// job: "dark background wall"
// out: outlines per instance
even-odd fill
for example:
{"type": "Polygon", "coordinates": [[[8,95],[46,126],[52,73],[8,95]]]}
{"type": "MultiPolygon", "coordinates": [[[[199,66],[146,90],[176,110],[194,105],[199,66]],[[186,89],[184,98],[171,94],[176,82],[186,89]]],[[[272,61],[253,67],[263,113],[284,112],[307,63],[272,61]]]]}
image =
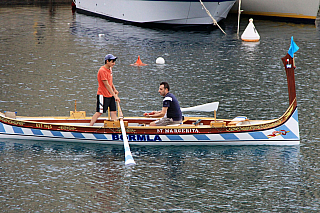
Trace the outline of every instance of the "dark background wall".
{"type": "Polygon", "coordinates": [[[53,4],[51,3],[58,4],[70,4],[71,6],[72,0],[0,0],[0,5],[24,5],[41,4],[53,4]]]}

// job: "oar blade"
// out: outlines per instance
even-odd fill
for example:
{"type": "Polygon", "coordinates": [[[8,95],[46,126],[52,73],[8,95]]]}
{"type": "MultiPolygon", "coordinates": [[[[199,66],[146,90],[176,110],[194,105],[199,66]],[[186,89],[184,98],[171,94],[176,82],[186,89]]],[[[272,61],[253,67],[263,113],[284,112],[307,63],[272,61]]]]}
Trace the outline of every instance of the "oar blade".
{"type": "Polygon", "coordinates": [[[127,137],[125,128],[124,123],[122,118],[120,118],[120,124],[123,138],[125,154],[125,165],[134,165],[136,164],[131,153],[130,148],[127,137]]]}
{"type": "Polygon", "coordinates": [[[191,111],[196,111],[209,112],[216,111],[218,110],[219,102],[213,102],[205,104],[192,107],[182,108],[181,109],[182,112],[191,111]]]}
{"type": "Polygon", "coordinates": [[[125,155],[125,165],[134,165],[136,164],[133,158],[132,153],[131,153],[129,144],[127,140],[127,138],[126,138],[124,143],[125,155]]]}
{"type": "Polygon", "coordinates": [[[136,165],[135,161],[134,160],[131,155],[130,156],[126,156],[125,159],[125,165],[129,165],[128,166],[132,165],[136,165]]]}

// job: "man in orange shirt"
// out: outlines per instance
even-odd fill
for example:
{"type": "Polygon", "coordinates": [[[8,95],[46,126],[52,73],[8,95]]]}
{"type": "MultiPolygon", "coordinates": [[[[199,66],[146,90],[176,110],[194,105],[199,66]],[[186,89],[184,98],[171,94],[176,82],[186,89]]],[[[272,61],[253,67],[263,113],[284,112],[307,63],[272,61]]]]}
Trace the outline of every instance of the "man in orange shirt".
{"type": "Polygon", "coordinates": [[[90,126],[93,126],[94,124],[100,116],[108,110],[108,107],[110,107],[111,117],[111,119],[116,120],[117,118],[116,110],[116,106],[115,102],[120,102],[120,100],[118,96],[118,92],[114,86],[113,82],[112,73],[112,68],[115,64],[117,57],[116,57],[111,54],[109,54],[105,56],[105,65],[100,68],[97,75],[98,82],[97,101],[97,105],[96,112],[93,116],[90,123],[90,126]]]}

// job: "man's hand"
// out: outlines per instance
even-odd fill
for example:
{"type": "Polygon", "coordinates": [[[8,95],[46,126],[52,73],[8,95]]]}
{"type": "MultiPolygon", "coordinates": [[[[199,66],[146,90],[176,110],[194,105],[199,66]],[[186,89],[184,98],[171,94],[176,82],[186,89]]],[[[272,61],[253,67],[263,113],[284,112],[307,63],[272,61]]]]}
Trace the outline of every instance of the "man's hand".
{"type": "Polygon", "coordinates": [[[146,117],[151,117],[151,115],[153,115],[157,112],[154,111],[149,113],[146,113],[142,114],[146,117]]]}
{"type": "Polygon", "coordinates": [[[119,102],[120,104],[120,99],[117,94],[114,96],[116,102],[119,102]]]}

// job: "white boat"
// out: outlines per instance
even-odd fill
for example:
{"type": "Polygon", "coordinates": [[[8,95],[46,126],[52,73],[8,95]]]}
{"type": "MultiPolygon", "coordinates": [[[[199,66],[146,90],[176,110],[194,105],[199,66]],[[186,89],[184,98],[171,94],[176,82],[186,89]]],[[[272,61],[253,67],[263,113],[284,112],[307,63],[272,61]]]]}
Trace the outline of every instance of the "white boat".
{"type": "MultiPolygon", "coordinates": [[[[309,21],[314,21],[317,17],[317,13],[319,9],[319,0],[309,0],[305,1],[299,0],[241,0],[241,10],[243,10],[242,14],[248,15],[259,16],[264,16],[281,18],[298,19],[309,21]]],[[[237,0],[235,5],[231,8],[232,13],[237,13],[239,5],[239,0],[237,0]]]]}
{"type": "MultiPolygon", "coordinates": [[[[114,1],[108,0],[75,0],[77,12],[84,13],[88,13],[105,17],[117,20],[139,24],[155,24],[153,23],[161,24],[184,25],[208,25],[213,23],[213,21],[201,4],[201,0],[168,0],[164,1],[160,0],[118,0],[114,1]]],[[[205,0],[203,3],[214,19],[218,22],[223,19],[226,18],[230,10],[234,4],[236,0],[205,0]]]]}

